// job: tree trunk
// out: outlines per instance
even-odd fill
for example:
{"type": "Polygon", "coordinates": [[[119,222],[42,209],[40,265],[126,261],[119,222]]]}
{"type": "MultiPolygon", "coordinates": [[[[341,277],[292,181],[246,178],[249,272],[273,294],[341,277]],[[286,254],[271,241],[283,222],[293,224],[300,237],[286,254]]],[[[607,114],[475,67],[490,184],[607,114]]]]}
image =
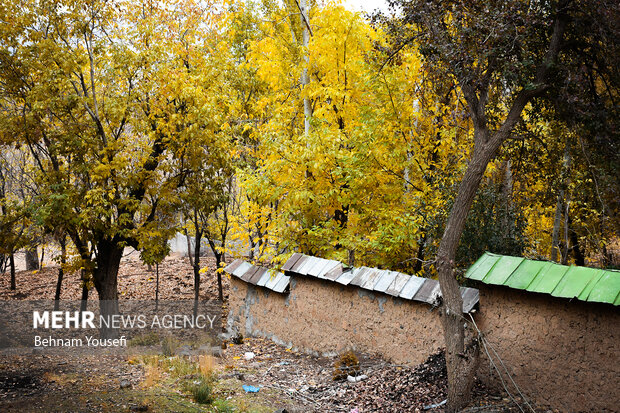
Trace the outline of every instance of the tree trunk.
{"type": "Polygon", "coordinates": [[[502,201],[504,209],[504,215],[502,224],[504,233],[503,235],[505,240],[513,239],[515,234],[513,217],[512,213],[513,207],[512,203],[513,181],[513,177],[511,165],[511,161],[507,160],[505,163],[505,168],[502,186],[502,201]]]}
{"type": "Polygon", "coordinates": [[[551,261],[558,262],[558,255],[560,249],[559,242],[559,238],[560,230],[562,219],[563,201],[564,197],[564,191],[560,190],[557,197],[556,207],[554,219],[554,223],[552,233],[552,242],[551,261]]]}
{"type": "MultiPolygon", "coordinates": [[[[304,66],[303,66],[301,79],[302,89],[310,83],[308,74],[309,58],[307,49],[309,44],[309,24],[306,0],[300,0],[298,4],[300,9],[301,14],[300,18],[301,22],[302,36],[302,45],[304,49],[303,54],[304,66]]],[[[304,91],[306,95],[303,100],[304,108],[304,134],[307,138],[310,130],[310,119],[312,116],[312,112],[311,101],[307,95],[307,91],[304,91]]]]}
{"type": "Polygon", "coordinates": [[[458,193],[447,222],[437,255],[437,268],[443,300],[441,317],[446,347],[446,361],[448,376],[448,391],[447,412],[457,412],[468,403],[478,363],[478,343],[474,338],[466,346],[465,339],[464,319],[462,315],[462,299],[459,285],[454,274],[455,258],[457,247],[465,225],[466,218],[486,168],[488,164],[499,148],[500,142],[486,143],[482,148],[476,147],[471,161],[460,184],[458,193]]]}
{"type": "Polygon", "coordinates": [[[156,311],[158,308],[159,288],[159,263],[156,263],[156,284],[155,299],[156,303],[155,305],[156,311]]]}
{"type": "MultiPolygon", "coordinates": [[[[118,272],[123,252],[123,248],[119,246],[116,242],[107,240],[100,240],[97,244],[96,268],[93,273],[93,282],[99,296],[100,312],[103,317],[111,320],[112,316],[118,314],[118,293],[117,289],[118,279],[118,272]]],[[[118,330],[102,326],[100,333],[102,338],[116,338],[118,335],[118,330]]]]}
{"type": "Polygon", "coordinates": [[[564,215],[564,243],[563,247],[561,265],[568,265],[568,259],[570,250],[569,229],[569,224],[570,200],[566,198],[565,202],[564,215]]]}
{"type": "Polygon", "coordinates": [[[223,289],[221,272],[219,271],[221,262],[222,262],[222,258],[223,254],[221,253],[215,253],[216,263],[216,271],[218,286],[218,298],[222,303],[224,299],[223,294],[223,289]]]}
{"type": "Polygon", "coordinates": [[[192,257],[191,240],[188,234],[188,233],[187,229],[184,229],[184,234],[186,238],[187,246],[187,255],[191,266],[193,267],[194,265],[192,257]]]}
{"type": "Polygon", "coordinates": [[[80,272],[80,278],[82,287],[81,302],[80,311],[83,312],[87,310],[88,297],[89,293],[87,273],[83,268],[80,272]]]}
{"type": "Polygon", "coordinates": [[[585,266],[585,258],[583,252],[581,251],[579,239],[578,235],[572,226],[572,221],[569,214],[568,219],[568,225],[570,228],[570,235],[571,247],[575,261],[575,265],[580,266],[585,266]]]}
{"type": "Polygon", "coordinates": [[[197,315],[199,297],[200,285],[200,253],[201,241],[202,235],[200,231],[196,231],[195,239],[194,254],[194,264],[193,268],[194,272],[194,315],[197,315]]]}
{"type": "Polygon", "coordinates": [[[560,186],[557,198],[555,215],[554,218],[554,223],[552,235],[552,243],[551,260],[555,262],[559,262],[560,248],[560,232],[562,221],[562,213],[566,203],[566,191],[569,169],[570,169],[571,159],[569,149],[569,142],[567,141],[564,152],[562,168],[559,185],[560,186]]]}
{"type": "Polygon", "coordinates": [[[61,293],[62,283],[64,275],[64,266],[66,262],[66,240],[63,236],[59,241],[61,248],[60,267],[58,271],[58,275],[55,294],[54,310],[57,311],[59,308],[60,299],[61,293]]]}
{"type": "Polygon", "coordinates": [[[424,232],[422,237],[418,242],[418,251],[416,257],[416,261],[415,261],[413,270],[414,274],[418,274],[422,269],[423,264],[424,260],[425,247],[427,239],[427,235],[425,230],[423,230],[424,232]]]}
{"type": "Polygon", "coordinates": [[[16,275],[14,258],[14,254],[12,251],[9,256],[10,274],[10,289],[12,290],[16,290],[16,275]]]}
{"type": "Polygon", "coordinates": [[[34,247],[27,248],[25,252],[26,270],[29,271],[38,270],[39,268],[39,262],[38,257],[37,248],[35,245],[34,247]]]}

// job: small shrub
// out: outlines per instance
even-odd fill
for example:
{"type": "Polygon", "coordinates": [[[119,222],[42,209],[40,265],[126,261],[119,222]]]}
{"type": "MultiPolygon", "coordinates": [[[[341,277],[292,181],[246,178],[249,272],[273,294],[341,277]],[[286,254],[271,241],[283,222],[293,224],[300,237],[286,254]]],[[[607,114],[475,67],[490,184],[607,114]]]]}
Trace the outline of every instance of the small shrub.
{"type": "Polygon", "coordinates": [[[348,375],[355,376],[359,374],[360,368],[358,359],[352,351],[348,351],[340,356],[338,360],[334,364],[333,380],[337,381],[346,379],[348,375]]]}
{"type": "Polygon", "coordinates": [[[197,384],[192,388],[192,395],[195,402],[202,404],[208,404],[212,403],[214,399],[213,396],[212,386],[208,380],[204,380],[197,384]]]}

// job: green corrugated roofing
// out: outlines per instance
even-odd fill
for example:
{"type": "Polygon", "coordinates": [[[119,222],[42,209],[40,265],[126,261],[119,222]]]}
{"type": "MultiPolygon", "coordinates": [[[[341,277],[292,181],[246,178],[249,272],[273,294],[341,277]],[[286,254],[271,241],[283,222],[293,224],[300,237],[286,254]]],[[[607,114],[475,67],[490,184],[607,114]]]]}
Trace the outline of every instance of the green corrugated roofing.
{"type": "Polygon", "coordinates": [[[513,288],[534,292],[551,294],[552,296],[568,298],[576,298],[583,301],[608,303],[614,305],[620,305],[620,271],[596,269],[584,267],[561,265],[549,262],[530,260],[517,257],[499,255],[486,252],[477,262],[473,264],[465,274],[466,278],[479,281],[488,284],[503,285],[513,288]]]}

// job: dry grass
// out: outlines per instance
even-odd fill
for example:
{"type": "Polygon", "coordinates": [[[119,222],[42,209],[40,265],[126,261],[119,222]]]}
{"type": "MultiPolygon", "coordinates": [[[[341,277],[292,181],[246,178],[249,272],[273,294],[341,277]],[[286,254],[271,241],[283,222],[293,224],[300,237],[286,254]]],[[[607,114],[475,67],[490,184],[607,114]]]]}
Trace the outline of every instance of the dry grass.
{"type": "Polygon", "coordinates": [[[153,387],[157,385],[161,382],[163,377],[163,373],[158,364],[145,364],[145,378],[142,384],[142,388],[149,388],[153,387]]]}
{"type": "Polygon", "coordinates": [[[213,373],[217,364],[215,357],[208,355],[200,355],[198,359],[199,367],[200,372],[203,376],[208,377],[212,376],[213,373]]]}

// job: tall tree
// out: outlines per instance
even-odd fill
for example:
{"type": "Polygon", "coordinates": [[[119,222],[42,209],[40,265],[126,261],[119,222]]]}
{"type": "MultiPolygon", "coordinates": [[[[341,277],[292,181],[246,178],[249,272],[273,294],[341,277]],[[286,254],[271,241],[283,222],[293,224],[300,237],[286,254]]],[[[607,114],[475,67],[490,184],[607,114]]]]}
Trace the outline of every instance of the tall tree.
{"type": "Polygon", "coordinates": [[[200,73],[212,51],[202,48],[210,18],[207,4],[180,0],[164,4],[149,1],[37,2],[24,5],[13,2],[0,9],[1,21],[12,21],[10,27],[4,25],[0,37],[0,74],[4,112],[0,115],[1,142],[28,147],[38,171],[39,197],[36,211],[41,222],[62,223],[82,258],[86,272],[92,274],[92,280],[100,300],[108,300],[113,304],[105,311],[116,311],[118,269],[124,248],[128,245],[142,251],[174,234],[173,217],[178,201],[176,190],[183,182],[186,173],[178,173],[185,145],[194,131],[183,116],[188,113],[209,118],[201,89],[192,84],[175,89],[174,76],[186,72],[188,65],[195,64],[200,73]],[[92,260],[89,246],[94,247],[92,260]]]}
{"type": "MultiPolygon", "coordinates": [[[[454,82],[462,92],[474,129],[474,147],[444,230],[436,260],[443,299],[442,314],[449,385],[447,410],[456,412],[467,402],[476,368],[478,351],[476,342],[466,343],[459,286],[455,276],[455,256],[468,213],[488,164],[492,161],[505,141],[510,138],[528,104],[545,95],[559,79],[554,76],[560,73],[567,75],[578,56],[566,50],[567,32],[586,43],[615,42],[613,38],[584,37],[588,18],[604,10],[588,2],[559,1],[536,3],[517,1],[451,1],[447,2],[395,1],[390,4],[402,7],[402,17],[390,22],[390,31],[399,47],[415,41],[424,57],[424,65],[436,82],[446,81],[454,82]]],[[[600,26],[610,26],[617,22],[617,14],[605,12],[598,16],[600,26]]]]}

